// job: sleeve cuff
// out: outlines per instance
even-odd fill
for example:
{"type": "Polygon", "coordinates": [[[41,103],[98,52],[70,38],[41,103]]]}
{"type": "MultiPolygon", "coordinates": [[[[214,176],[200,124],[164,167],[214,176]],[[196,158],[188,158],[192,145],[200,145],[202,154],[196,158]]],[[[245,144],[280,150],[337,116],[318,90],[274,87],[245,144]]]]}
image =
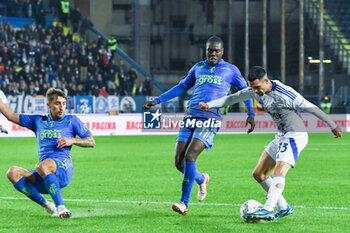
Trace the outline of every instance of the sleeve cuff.
{"type": "Polygon", "coordinates": [[[154,100],[156,104],[159,104],[160,102],[160,100],[157,96],[154,100]]]}

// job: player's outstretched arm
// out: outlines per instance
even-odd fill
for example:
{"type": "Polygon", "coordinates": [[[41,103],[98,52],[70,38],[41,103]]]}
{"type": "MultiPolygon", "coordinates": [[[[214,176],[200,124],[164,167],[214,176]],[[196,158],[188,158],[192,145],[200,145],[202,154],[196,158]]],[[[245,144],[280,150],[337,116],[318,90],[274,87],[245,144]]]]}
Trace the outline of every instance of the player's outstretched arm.
{"type": "MultiPolygon", "coordinates": [[[[246,120],[246,127],[249,123],[250,127],[247,132],[248,134],[250,133],[254,130],[255,126],[255,122],[254,118],[250,117],[249,116],[246,120]]],[[[200,102],[199,105],[203,111],[208,111],[209,109],[209,108],[208,104],[204,102],[200,102]]]]}
{"type": "Polygon", "coordinates": [[[8,120],[13,122],[17,124],[19,124],[19,114],[15,114],[8,106],[4,104],[4,103],[0,98],[0,111],[8,120]]]}
{"type": "Polygon", "coordinates": [[[58,139],[58,144],[57,146],[60,150],[60,148],[67,147],[73,145],[74,145],[82,147],[93,147],[95,146],[95,142],[93,136],[87,136],[89,137],[81,138],[67,138],[65,137],[58,139]]]}
{"type": "Polygon", "coordinates": [[[329,116],[316,106],[305,99],[304,98],[303,104],[299,106],[299,110],[306,112],[312,113],[314,115],[318,118],[325,122],[327,124],[328,124],[331,129],[332,133],[334,134],[334,138],[337,138],[342,136],[342,132],[339,126],[338,127],[335,123],[329,116]]]}

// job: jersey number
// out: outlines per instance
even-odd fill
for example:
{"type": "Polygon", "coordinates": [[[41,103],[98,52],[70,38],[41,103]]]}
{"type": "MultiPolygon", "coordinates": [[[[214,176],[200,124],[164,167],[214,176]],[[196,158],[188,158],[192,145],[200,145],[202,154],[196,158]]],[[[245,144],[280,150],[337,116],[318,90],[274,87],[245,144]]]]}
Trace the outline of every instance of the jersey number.
{"type": "Polygon", "coordinates": [[[287,149],[288,143],[283,143],[283,146],[282,144],[281,142],[279,146],[280,152],[285,152],[287,149]]]}

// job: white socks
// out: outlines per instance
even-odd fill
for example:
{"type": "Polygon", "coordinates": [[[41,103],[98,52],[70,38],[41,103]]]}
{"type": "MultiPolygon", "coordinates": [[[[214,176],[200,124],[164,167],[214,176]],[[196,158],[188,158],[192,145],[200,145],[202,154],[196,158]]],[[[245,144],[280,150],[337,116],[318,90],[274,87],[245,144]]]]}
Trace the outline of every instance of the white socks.
{"type": "Polygon", "coordinates": [[[260,184],[265,191],[268,192],[267,199],[264,208],[270,211],[273,211],[277,203],[277,205],[280,210],[282,210],[286,209],[288,204],[282,195],[283,189],[284,191],[285,181],[285,177],[283,176],[276,176],[272,179],[269,175],[268,178],[261,182],[260,183],[260,184]],[[281,188],[277,188],[275,184],[281,184],[278,186],[282,186],[281,188]]]}

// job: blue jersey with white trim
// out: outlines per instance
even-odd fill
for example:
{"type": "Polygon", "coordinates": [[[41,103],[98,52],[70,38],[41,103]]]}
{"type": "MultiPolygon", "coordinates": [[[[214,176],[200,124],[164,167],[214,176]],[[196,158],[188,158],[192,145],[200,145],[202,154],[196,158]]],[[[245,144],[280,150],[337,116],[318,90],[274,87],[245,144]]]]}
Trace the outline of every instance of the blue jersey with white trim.
{"type": "MultiPolygon", "coordinates": [[[[189,111],[188,109],[187,115],[195,117],[212,118],[217,118],[222,116],[220,110],[215,110],[207,112],[202,111],[198,104],[201,102],[207,102],[226,96],[229,92],[232,85],[238,90],[240,90],[247,87],[247,84],[237,67],[221,59],[219,63],[213,66],[208,63],[207,60],[200,62],[193,66],[184,78],[179,82],[179,86],[186,90],[187,90],[194,86],[193,93],[188,105],[189,111]]],[[[254,112],[252,100],[246,100],[245,104],[248,110],[248,115],[254,118],[254,112]]]]}
{"type": "Polygon", "coordinates": [[[85,125],[83,124],[79,118],[73,115],[66,115],[58,120],[52,120],[49,115],[34,115],[20,114],[20,125],[29,129],[33,131],[37,138],[38,147],[39,155],[39,160],[42,161],[49,158],[56,158],[62,160],[66,159],[70,159],[70,152],[71,146],[61,148],[57,148],[58,139],[63,137],[72,138],[79,136],[80,138],[84,138],[92,135],[85,125]]]}
{"type": "Polygon", "coordinates": [[[329,118],[329,116],[322,111],[316,106],[305,99],[305,98],[292,88],[284,84],[277,80],[271,80],[272,84],[273,84],[272,91],[261,96],[255,93],[251,87],[246,88],[231,95],[212,101],[208,103],[209,109],[213,109],[243,101],[250,98],[254,98],[263,106],[265,111],[270,114],[276,124],[278,129],[281,133],[294,132],[307,132],[300,114],[300,112],[307,112],[311,113],[320,119],[326,122],[330,127],[332,129],[336,128],[334,121],[329,118]]]}

